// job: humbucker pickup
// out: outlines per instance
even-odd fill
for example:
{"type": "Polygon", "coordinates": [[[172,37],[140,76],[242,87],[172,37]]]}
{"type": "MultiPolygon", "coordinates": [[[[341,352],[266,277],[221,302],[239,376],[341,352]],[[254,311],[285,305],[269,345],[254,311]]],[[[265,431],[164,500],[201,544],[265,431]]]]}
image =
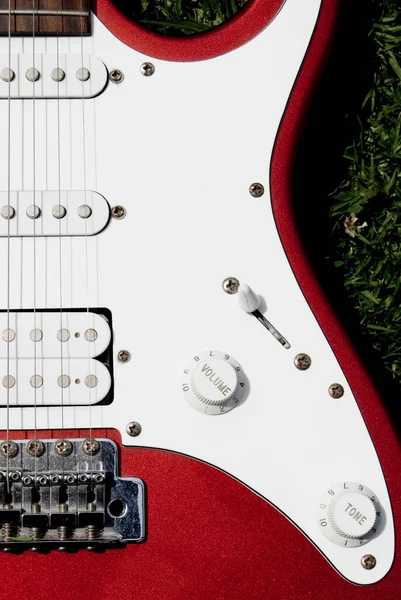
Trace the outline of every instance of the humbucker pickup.
{"type": "Polygon", "coordinates": [[[0,191],[0,237],[26,237],[75,236],[96,235],[106,227],[110,218],[110,206],[104,197],[98,193],[93,191],[22,191],[0,191]]]}
{"type": "Polygon", "coordinates": [[[21,311],[0,311],[0,407],[11,406],[34,406],[93,405],[111,400],[113,387],[112,364],[112,335],[110,315],[100,309],[96,312],[85,310],[60,311],[56,310],[21,311]]]}
{"type": "Polygon", "coordinates": [[[108,72],[102,61],[92,55],[82,54],[14,54],[10,57],[6,54],[0,54],[0,98],[7,99],[67,99],[92,98],[100,94],[106,87],[108,80],[108,72]]]}

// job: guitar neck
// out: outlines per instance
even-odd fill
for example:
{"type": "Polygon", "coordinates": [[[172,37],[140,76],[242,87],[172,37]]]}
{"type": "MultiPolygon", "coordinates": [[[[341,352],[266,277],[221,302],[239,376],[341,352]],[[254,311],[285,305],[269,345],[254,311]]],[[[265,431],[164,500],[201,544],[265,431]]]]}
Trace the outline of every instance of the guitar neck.
{"type": "Polygon", "coordinates": [[[73,36],[90,35],[90,0],[0,0],[0,36],[33,36],[73,36]]]}

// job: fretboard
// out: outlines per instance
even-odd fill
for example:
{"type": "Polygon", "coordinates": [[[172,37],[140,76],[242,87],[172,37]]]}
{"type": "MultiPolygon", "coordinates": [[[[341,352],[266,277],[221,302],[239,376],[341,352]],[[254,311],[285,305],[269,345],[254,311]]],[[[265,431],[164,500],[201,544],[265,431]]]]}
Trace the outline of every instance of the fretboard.
{"type": "Polygon", "coordinates": [[[30,36],[34,34],[40,36],[78,36],[90,34],[90,0],[0,0],[0,36],[30,36]]]}

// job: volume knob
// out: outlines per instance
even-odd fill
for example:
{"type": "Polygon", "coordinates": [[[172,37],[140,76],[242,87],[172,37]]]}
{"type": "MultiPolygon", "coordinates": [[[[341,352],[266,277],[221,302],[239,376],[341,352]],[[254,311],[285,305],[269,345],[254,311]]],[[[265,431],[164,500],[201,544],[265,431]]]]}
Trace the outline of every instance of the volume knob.
{"type": "Polygon", "coordinates": [[[227,412],[239,404],[244,394],[246,382],[246,378],[240,365],[232,356],[220,351],[203,351],[190,359],[183,370],[182,387],[185,398],[192,407],[199,411],[210,415],[223,413],[227,412]]]}
{"type": "Polygon", "coordinates": [[[204,360],[198,363],[191,373],[190,382],[191,390],[195,397],[203,403],[208,405],[219,406],[223,405],[232,398],[236,390],[238,382],[237,374],[233,366],[227,361],[217,358],[213,358],[208,360],[204,360]]]}

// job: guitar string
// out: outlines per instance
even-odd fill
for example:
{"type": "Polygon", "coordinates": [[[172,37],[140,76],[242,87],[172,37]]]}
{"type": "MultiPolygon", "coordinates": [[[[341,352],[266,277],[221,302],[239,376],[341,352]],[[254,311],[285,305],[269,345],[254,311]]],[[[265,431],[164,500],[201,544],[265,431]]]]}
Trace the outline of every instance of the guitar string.
{"type": "MultiPolygon", "coordinates": [[[[60,372],[61,410],[61,440],[64,440],[64,381],[64,366],[63,343],[64,336],[63,325],[63,291],[62,268],[62,222],[64,217],[58,219],[58,239],[59,261],[59,278],[60,326],[60,372]]],[[[57,77],[57,99],[56,103],[57,109],[57,166],[58,188],[58,210],[61,210],[61,159],[60,118],[60,84],[59,77],[57,77]]],[[[60,73],[59,33],[59,27],[57,27],[56,40],[56,63],[57,73],[60,73]]],[[[62,453],[62,472],[64,480],[65,464],[65,457],[62,453]]],[[[58,5],[57,10],[57,15],[58,25],[60,22],[60,9],[58,5]]],[[[61,11],[62,9],[62,0],[61,1],[61,11]]]]}
{"type": "MultiPolygon", "coordinates": [[[[9,71],[8,92],[7,136],[8,154],[7,177],[7,210],[10,210],[11,202],[11,78],[11,0],[9,0],[8,11],[8,67],[9,71]]],[[[10,341],[7,336],[7,345],[6,365],[7,369],[6,382],[6,395],[7,409],[6,424],[7,428],[6,441],[6,446],[7,450],[6,457],[6,477],[7,495],[10,496],[10,483],[9,479],[10,457],[10,386],[10,341]]],[[[10,217],[7,220],[7,335],[10,336],[10,280],[11,282],[10,271],[11,264],[10,257],[11,250],[10,237],[10,217]]]]}
{"type": "MultiPolygon", "coordinates": [[[[34,328],[34,340],[33,344],[34,354],[34,373],[33,377],[34,405],[34,443],[37,447],[37,343],[36,339],[37,331],[37,302],[36,291],[37,281],[36,276],[37,272],[36,267],[36,180],[36,93],[35,82],[33,82],[32,88],[33,92],[32,107],[33,133],[32,162],[33,174],[33,254],[33,296],[34,328]]],[[[32,67],[34,73],[36,68],[35,45],[35,9],[36,0],[32,0],[32,46],[33,62],[32,67]]],[[[36,486],[37,476],[37,466],[38,458],[35,451],[34,462],[34,480],[36,486]]]]}
{"type": "MultiPolygon", "coordinates": [[[[82,122],[83,167],[84,191],[85,206],[88,206],[87,181],[86,141],[85,107],[84,80],[81,84],[82,122]]],[[[86,305],[87,327],[89,331],[90,302],[89,279],[89,260],[88,237],[88,218],[85,218],[85,261],[86,293],[87,298],[86,305]]],[[[89,430],[89,440],[92,440],[92,388],[88,386],[88,408],[89,430]]],[[[84,40],[83,33],[85,16],[81,16],[80,23],[80,38],[81,60],[81,68],[83,73],[84,65],[84,40]]],[[[89,378],[91,370],[90,344],[89,340],[86,340],[87,344],[88,373],[89,378]]],[[[93,455],[90,454],[90,474],[92,480],[93,472],[93,455]]],[[[81,0],[81,10],[84,11],[84,0],[81,0]]],[[[93,212],[93,201],[92,203],[91,209],[93,212]]]]}

